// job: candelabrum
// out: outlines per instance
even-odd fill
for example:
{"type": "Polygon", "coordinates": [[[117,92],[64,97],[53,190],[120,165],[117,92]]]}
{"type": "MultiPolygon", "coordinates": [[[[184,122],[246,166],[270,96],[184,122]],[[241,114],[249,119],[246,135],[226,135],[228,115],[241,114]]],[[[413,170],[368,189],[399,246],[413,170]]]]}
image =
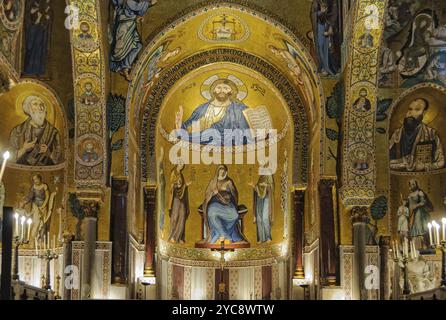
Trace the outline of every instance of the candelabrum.
{"type": "Polygon", "coordinates": [[[437,249],[441,250],[442,257],[441,274],[441,286],[446,288],[446,229],[446,218],[442,218],[441,223],[442,221],[442,232],[440,237],[440,226],[435,220],[429,223],[428,224],[430,244],[432,249],[437,249]]]}
{"type": "Polygon", "coordinates": [[[48,232],[48,236],[44,236],[43,243],[43,245],[40,244],[36,238],[36,254],[39,259],[47,260],[46,261],[46,269],[45,284],[44,289],[50,291],[51,289],[51,282],[50,265],[52,260],[58,259],[58,255],[56,252],[56,241],[54,236],[53,247],[50,246],[49,234],[48,232]]]}
{"type": "Polygon", "coordinates": [[[14,260],[13,277],[12,275],[13,280],[19,280],[19,250],[20,246],[24,245],[29,244],[30,232],[31,231],[32,219],[31,218],[27,218],[25,214],[19,214],[17,211],[14,215],[14,260]]]}
{"type": "Polygon", "coordinates": [[[403,289],[403,295],[407,295],[411,293],[408,277],[408,266],[409,262],[417,261],[419,253],[417,252],[414,241],[410,241],[405,237],[402,244],[402,249],[400,252],[398,241],[394,241],[392,247],[393,245],[393,258],[395,262],[398,266],[402,267],[404,280],[403,289]]]}

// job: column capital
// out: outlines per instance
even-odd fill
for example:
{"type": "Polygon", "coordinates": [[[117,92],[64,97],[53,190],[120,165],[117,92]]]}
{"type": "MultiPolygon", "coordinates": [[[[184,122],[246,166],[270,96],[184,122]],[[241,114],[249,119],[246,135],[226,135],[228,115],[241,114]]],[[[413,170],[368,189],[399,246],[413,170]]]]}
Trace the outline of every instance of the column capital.
{"type": "Polygon", "coordinates": [[[366,206],[356,206],[352,208],[351,213],[351,217],[350,217],[353,224],[358,223],[365,223],[366,219],[368,215],[368,207],[366,206]]]}
{"type": "Polygon", "coordinates": [[[100,205],[98,201],[90,200],[85,200],[81,202],[81,209],[83,213],[85,218],[98,218],[98,214],[100,209],[100,205]]]}
{"type": "Polygon", "coordinates": [[[391,236],[381,236],[379,240],[379,245],[382,246],[390,246],[391,242],[391,236]]]}
{"type": "Polygon", "coordinates": [[[156,193],[157,186],[155,185],[147,185],[143,188],[144,190],[145,196],[150,198],[155,197],[156,193]]]}
{"type": "Polygon", "coordinates": [[[298,204],[304,203],[305,199],[305,196],[306,190],[302,189],[295,189],[293,193],[294,195],[294,201],[297,205],[298,204]]]}
{"type": "Polygon", "coordinates": [[[63,233],[62,237],[63,239],[63,243],[67,244],[74,240],[75,239],[75,235],[66,230],[63,233]]]}
{"type": "Polygon", "coordinates": [[[319,184],[320,188],[331,188],[335,185],[336,181],[336,179],[328,178],[324,178],[319,180],[319,184]]]}
{"type": "Polygon", "coordinates": [[[128,180],[126,177],[112,177],[112,188],[115,194],[119,196],[121,195],[125,195],[127,194],[129,185],[128,180]]]}

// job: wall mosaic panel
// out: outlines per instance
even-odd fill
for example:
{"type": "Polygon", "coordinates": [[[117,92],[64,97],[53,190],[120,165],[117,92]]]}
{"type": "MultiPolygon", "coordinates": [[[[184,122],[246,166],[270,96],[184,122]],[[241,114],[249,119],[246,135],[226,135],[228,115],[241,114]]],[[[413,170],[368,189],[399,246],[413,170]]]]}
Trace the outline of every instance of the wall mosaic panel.
{"type": "Polygon", "coordinates": [[[79,28],[73,28],[71,32],[74,86],[75,97],[76,131],[75,181],[78,186],[103,185],[105,179],[107,167],[107,157],[106,148],[107,136],[105,79],[106,73],[104,64],[105,56],[103,45],[104,38],[101,25],[102,21],[100,11],[102,2],[98,0],[71,0],[69,4],[79,9],[79,28]]]}
{"type": "Polygon", "coordinates": [[[354,24],[353,38],[351,44],[351,57],[346,79],[346,111],[344,117],[344,138],[342,190],[343,199],[346,205],[365,204],[370,204],[374,197],[376,176],[375,167],[375,115],[377,96],[378,59],[381,40],[385,1],[371,0],[358,0],[354,24]],[[361,161],[361,166],[356,165],[361,161]]]}

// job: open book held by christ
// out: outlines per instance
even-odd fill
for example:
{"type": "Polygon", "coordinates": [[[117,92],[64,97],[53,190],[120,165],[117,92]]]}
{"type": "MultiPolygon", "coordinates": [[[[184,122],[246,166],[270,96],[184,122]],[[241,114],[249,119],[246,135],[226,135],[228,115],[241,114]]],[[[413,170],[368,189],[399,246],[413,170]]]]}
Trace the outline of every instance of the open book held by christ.
{"type": "Polygon", "coordinates": [[[258,138],[262,138],[262,133],[256,132],[258,130],[264,130],[265,139],[268,135],[268,131],[273,129],[273,126],[271,118],[266,106],[260,106],[253,108],[249,108],[242,111],[248,123],[252,133],[253,137],[257,136],[258,138]]]}

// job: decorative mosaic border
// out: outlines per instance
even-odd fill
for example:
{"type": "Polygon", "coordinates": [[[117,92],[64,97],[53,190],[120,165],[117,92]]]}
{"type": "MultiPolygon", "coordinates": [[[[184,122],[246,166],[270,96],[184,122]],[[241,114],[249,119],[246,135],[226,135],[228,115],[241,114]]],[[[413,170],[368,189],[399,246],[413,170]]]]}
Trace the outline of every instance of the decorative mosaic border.
{"type": "MultiPolygon", "coordinates": [[[[354,246],[348,245],[342,245],[340,248],[341,257],[340,255],[341,263],[341,287],[343,288],[345,296],[345,300],[351,300],[353,293],[354,251],[354,246]]],[[[380,257],[379,256],[379,246],[366,246],[366,263],[375,265],[379,268],[380,257]]],[[[378,300],[380,296],[379,289],[375,290],[368,290],[368,300],[378,300]]]]}
{"type": "MultiPolygon", "coordinates": [[[[108,298],[110,293],[111,279],[111,266],[112,246],[112,242],[97,241],[96,244],[95,251],[101,251],[103,260],[102,267],[103,265],[102,274],[102,294],[104,299],[108,298]]],[[[84,241],[72,241],[72,264],[80,269],[79,289],[72,289],[71,300],[77,300],[81,299],[80,292],[81,288],[82,266],[82,258],[84,247],[84,241]]]]}
{"type": "MultiPolygon", "coordinates": [[[[220,256],[218,252],[213,252],[208,249],[198,249],[194,248],[180,247],[171,244],[163,240],[159,239],[158,254],[165,259],[176,264],[185,266],[208,267],[220,267],[220,256]]],[[[289,259],[289,253],[284,257],[282,253],[282,244],[277,244],[275,245],[246,249],[236,249],[226,261],[227,267],[267,266],[282,259],[289,259]]]]}
{"type": "Polygon", "coordinates": [[[20,7],[20,11],[18,16],[15,22],[11,23],[5,16],[3,8],[3,2],[0,8],[0,20],[1,24],[0,29],[1,33],[6,32],[10,37],[10,41],[9,52],[4,52],[0,51],[0,62],[5,65],[9,73],[13,75],[14,80],[18,81],[20,77],[20,70],[17,69],[20,68],[21,44],[21,33],[23,29],[24,22],[25,4],[25,0],[15,0],[15,2],[18,2],[20,7]]]}
{"type": "Polygon", "coordinates": [[[351,162],[344,161],[341,194],[345,205],[368,205],[373,201],[375,194],[376,171],[375,166],[375,115],[377,103],[377,78],[379,66],[379,50],[383,29],[383,19],[387,1],[377,0],[358,0],[355,9],[353,35],[350,47],[350,62],[348,66],[346,77],[346,109],[344,115],[344,129],[343,158],[347,160],[352,148],[361,148],[371,155],[370,170],[359,172],[354,170],[351,162]],[[366,88],[371,102],[371,111],[363,113],[353,112],[354,101],[359,97],[360,88],[366,88]],[[371,18],[378,20],[371,31],[374,41],[373,46],[366,48],[361,47],[360,39],[371,18]]]}
{"type": "Polygon", "coordinates": [[[94,166],[87,166],[81,162],[79,158],[75,156],[74,180],[78,187],[103,185],[106,180],[107,158],[107,142],[106,101],[107,99],[105,87],[106,80],[105,79],[106,71],[104,62],[106,57],[105,50],[103,44],[101,5],[100,0],[67,0],[69,4],[79,8],[79,22],[88,22],[90,26],[91,32],[98,44],[97,48],[78,42],[76,37],[78,34],[79,29],[72,29],[70,32],[72,47],[72,54],[76,121],[75,132],[75,149],[86,135],[94,136],[97,140],[101,141],[102,147],[102,152],[99,156],[101,160],[94,166]],[[85,108],[80,102],[83,88],[79,88],[80,82],[89,81],[98,86],[95,92],[99,98],[99,102],[88,107],[88,113],[85,108]],[[89,62],[92,55],[99,57],[96,64],[90,64],[89,62]]]}

